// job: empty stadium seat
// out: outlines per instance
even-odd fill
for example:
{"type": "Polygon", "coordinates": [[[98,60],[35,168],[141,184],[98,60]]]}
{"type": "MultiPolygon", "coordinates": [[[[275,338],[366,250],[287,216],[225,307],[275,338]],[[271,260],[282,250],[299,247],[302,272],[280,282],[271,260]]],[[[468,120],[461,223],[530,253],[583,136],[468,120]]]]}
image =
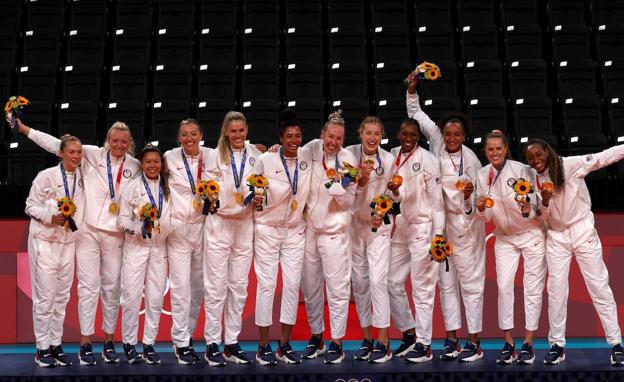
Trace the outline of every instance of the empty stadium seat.
{"type": "Polygon", "coordinates": [[[229,0],[202,0],[199,2],[200,22],[200,26],[201,30],[219,31],[222,33],[228,33],[232,34],[236,28],[236,2],[229,0]]]}
{"type": "Polygon", "coordinates": [[[503,93],[502,74],[502,66],[499,60],[480,60],[467,62],[465,66],[465,84],[466,96],[470,99],[485,97],[502,97],[503,93]]]}
{"type": "Polygon", "coordinates": [[[511,25],[506,27],[504,32],[505,44],[505,51],[507,60],[535,59],[542,58],[542,37],[539,25],[511,25]]]}
{"type": "Polygon", "coordinates": [[[309,27],[292,27],[287,30],[285,37],[286,62],[290,64],[310,62],[321,63],[323,59],[322,48],[322,33],[318,29],[309,27]]]}
{"type": "Polygon", "coordinates": [[[249,28],[244,31],[242,42],[243,48],[243,60],[246,64],[253,63],[261,63],[270,64],[275,67],[278,65],[279,57],[279,37],[276,29],[262,28],[249,28]]]}
{"type": "Polygon", "coordinates": [[[195,10],[193,1],[181,0],[158,0],[158,20],[157,24],[159,29],[166,28],[172,28],[187,29],[188,31],[192,31],[195,20],[195,10]]]}
{"type": "Polygon", "coordinates": [[[279,103],[272,99],[262,99],[260,100],[250,99],[243,102],[242,107],[242,111],[245,115],[249,128],[247,138],[253,143],[260,143],[268,145],[276,141],[277,134],[279,103]]]}
{"type": "Polygon", "coordinates": [[[514,99],[525,97],[538,96],[540,97],[547,96],[548,83],[547,81],[548,75],[546,63],[541,60],[520,60],[512,62],[509,69],[509,85],[511,98],[514,99]]]}
{"type": "Polygon", "coordinates": [[[237,42],[233,31],[213,30],[204,29],[200,37],[200,45],[199,49],[200,63],[204,64],[217,63],[226,63],[233,65],[236,59],[237,42]]]}
{"type": "Polygon", "coordinates": [[[552,42],[553,58],[557,61],[580,58],[589,58],[589,47],[590,49],[587,27],[583,24],[568,24],[564,25],[558,25],[554,27],[552,42]]]}
{"type": "Polygon", "coordinates": [[[604,62],[602,78],[603,80],[604,97],[608,100],[615,98],[624,98],[624,58],[620,59],[604,62]]]}
{"type": "Polygon", "coordinates": [[[453,4],[454,2],[450,0],[414,0],[415,22],[415,26],[417,27],[439,25],[451,25],[452,23],[453,4]]]}
{"type": "Polygon", "coordinates": [[[413,58],[410,51],[409,31],[404,26],[379,26],[374,29],[372,44],[373,48],[373,62],[378,63],[393,60],[401,60],[409,64],[413,58]]]}
{"type": "Polygon", "coordinates": [[[253,28],[253,29],[264,28],[277,31],[279,23],[279,5],[277,0],[246,0],[243,4],[243,25],[244,29],[253,28]]]}
{"type": "Polygon", "coordinates": [[[435,62],[436,59],[454,59],[455,57],[453,46],[454,46],[453,31],[451,27],[443,25],[433,25],[431,26],[419,26],[417,29],[417,53],[419,61],[425,60],[435,62]]]}
{"type": "Polygon", "coordinates": [[[457,0],[458,8],[459,27],[471,25],[494,25],[494,2],[490,0],[457,0]]]}
{"type": "Polygon", "coordinates": [[[99,30],[91,29],[77,29],[70,32],[67,38],[67,42],[66,65],[92,65],[98,68],[98,70],[103,66],[104,60],[105,37],[99,30]]]}
{"type": "Polygon", "coordinates": [[[445,113],[457,111],[462,111],[462,105],[458,98],[454,97],[437,97],[433,98],[421,98],[421,107],[433,121],[438,122],[445,113]]]}
{"type": "Polygon", "coordinates": [[[378,0],[371,1],[372,13],[372,24],[373,28],[379,27],[400,26],[405,26],[409,25],[408,17],[407,2],[400,0],[396,1],[378,0]]]}
{"type": "Polygon", "coordinates": [[[73,101],[71,102],[64,102],[60,103],[59,118],[60,135],[69,134],[74,135],[80,138],[83,144],[98,145],[96,124],[97,114],[97,103],[85,101],[73,101]]]}
{"type": "Polygon", "coordinates": [[[300,99],[289,99],[286,106],[295,109],[300,125],[303,129],[304,142],[307,142],[312,139],[319,138],[321,130],[327,118],[325,111],[325,106],[324,102],[317,98],[304,98],[300,99]]]}
{"type": "Polygon", "coordinates": [[[589,2],[592,24],[596,26],[600,25],[620,23],[624,20],[624,3],[619,1],[605,0],[592,0],[589,2]]]}
{"type": "Polygon", "coordinates": [[[523,97],[513,100],[513,113],[516,139],[521,145],[529,139],[536,138],[543,139],[555,147],[557,143],[557,139],[553,129],[552,104],[550,98],[546,97],[523,97]]]}
{"type": "Polygon", "coordinates": [[[617,58],[624,59],[624,22],[624,18],[618,23],[597,26],[596,35],[596,44],[598,56],[598,59],[603,61],[610,60],[617,58]]]}
{"type": "Polygon", "coordinates": [[[375,95],[378,101],[396,98],[404,98],[406,87],[403,80],[413,68],[407,65],[407,63],[403,61],[387,61],[389,62],[377,63],[374,69],[375,95]]]}
{"type": "Polygon", "coordinates": [[[539,20],[539,13],[538,0],[502,0],[501,2],[502,24],[504,27],[513,25],[532,24],[538,24],[539,20]]]}
{"type": "Polygon", "coordinates": [[[365,30],[364,23],[365,18],[363,2],[359,0],[334,0],[328,3],[329,12],[328,13],[329,18],[328,21],[328,25],[330,28],[341,27],[351,27],[359,30],[363,32],[365,30]]]}
{"type": "Polygon", "coordinates": [[[261,63],[245,64],[241,79],[242,89],[242,97],[244,101],[252,99],[262,99],[277,100],[279,96],[279,69],[276,65],[261,63]]]}
{"type": "Polygon", "coordinates": [[[563,106],[563,123],[565,136],[570,153],[586,152],[588,150],[592,150],[596,151],[604,149],[607,143],[607,139],[602,130],[602,124],[601,103],[599,99],[595,97],[580,97],[565,99],[563,106]]]}
{"type": "Polygon", "coordinates": [[[183,64],[192,65],[193,57],[193,38],[192,31],[185,28],[172,27],[159,29],[156,38],[156,62],[160,64],[183,64]]]}
{"type": "Polygon", "coordinates": [[[190,107],[190,103],[186,101],[173,100],[164,102],[155,102],[152,104],[151,117],[151,132],[149,141],[153,142],[157,141],[160,148],[164,151],[177,146],[177,132],[180,121],[189,117],[190,107]]]}
{"type": "Polygon", "coordinates": [[[558,91],[559,97],[564,99],[572,97],[585,96],[592,96],[596,95],[596,83],[594,71],[595,67],[593,61],[589,59],[577,59],[560,62],[557,68],[558,91]]]}
{"type": "Polygon", "coordinates": [[[549,22],[551,26],[567,24],[579,24],[585,22],[585,9],[584,0],[547,0],[547,10],[549,22]]]}
{"type": "Polygon", "coordinates": [[[117,0],[116,15],[116,29],[120,29],[133,28],[140,32],[142,36],[149,36],[152,29],[153,2],[150,0],[117,0]]]}
{"type": "Polygon", "coordinates": [[[155,101],[168,101],[167,104],[171,104],[170,101],[183,102],[190,102],[191,98],[191,66],[184,64],[167,64],[165,65],[156,65],[154,76],[154,82],[153,93],[155,101]]]}
{"type": "Polygon", "coordinates": [[[127,27],[115,29],[113,39],[113,63],[119,65],[141,65],[146,72],[149,65],[151,41],[149,37],[145,35],[141,28],[127,27]]]}
{"type": "Polygon", "coordinates": [[[441,75],[436,81],[421,81],[419,85],[420,92],[424,97],[429,98],[457,97],[458,93],[457,66],[454,60],[435,60],[435,64],[440,68],[441,75]]]}
{"type": "Polygon", "coordinates": [[[204,101],[210,99],[221,99],[229,103],[233,103],[236,97],[235,88],[235,78],[236,74],[234,68],[228,64],[209,64],[201,66],[198,78],[198,99],[204,101]]]}
{"type": "Polygon", "coordinates": [[[217,99],[209,99],[205,100],[199,100],[197,107],[197,118],[203,131],[204,146],[215,148],[217,145],[224,116],[227,111],[236,109],[235,105],[231,100],[217,99]]]}
{"type": "Polygon", "coordinates": [[[493,130],[497,129],[508,135],[509,131],[507,120],[507,106],[505,100],[498,98],[482,97],[484,98],[472,99],[468,101],[467,109],[472,121],[472,129],[471,136],[474,144],[478,145],[484,143],[485,136],[493,130]]]}
{"type": "Polygon", "coordinates": [[[51,73],[49,65],[32,65],[20,68],[17,77],[17,93],[21,95],[27,95],[27,98],[33,103],[42,101],[48,103],[52,103],[54,100],[56,88],[56,69],[55,67],[51,73]]]}
{"type": "Polygon", "coordinates": [[[332,64],[329,72],[330,80],[330,97],[332,101],[339,100],[346,98],[366,98],[368,95],[368,80],[367,69],[365,65],[358,61],[346,61],[332,64]]]}
{"type": "Polygon", "coordinates": [[[342,26],[340,27],[335,27],[331,29],[329,39],[329,58],[330,62],[336,62],[348,60],[366,62],[366,52],[365,35],[362,29],[351,26],[342,26]]]}
{"type": "Polygon", "coordinates": [[[498,59],[498,33],[497,28],[491,25],[473,25],[471,26],[462,26],[460,34],[460,43],[462,54],[462,59],[465,61],[484,59],[498,59]]]}
{"type": "Polygon", "coordinates": [[[70,21],[70,30],[76,30],[91,29],[100,34],[98,35],[104,36],[106,32],[109,0],[83,0],[77,1],[75,0],[70,2],[70,9],[69,13],[70,21]]]}
{"type": "Polygon", "coordinates": [[[147,98],[147,74],[143,65],[134,65],[128,64],[126,65],[116,65],[111,68],[109,88],[109,100],[114,102],[127,101],[138,101],[145,102],[147,98]]]}
{"type": "Polygon", "coordinates": [[[286,2],[286,29],[295,28],[309,28],[317,30],[320,30],[322,26],[322,17],[321,0],[299,0],[297,1],[290,1],[286,2]]]}
{"type": "Polygon", "coordinates": [[[287,101],[302,99],[315,99],[319,100],[323,99],[323,74],[320,66],[313,63],[300,62],[302,63],[288,64],[285,74],[286,91],[285,96],[287,101]]]}
{"type": "Polygon", "coordinates": [[[100,100],[101,78],[100,68],[93,65],[79,65],[75,66],[67,66],[62,70],[61,99],[65,102],[87,101],[96,103],[100,100]]]}
{"type": "Polygon", "coordinates": [[[146,126],[146,103],[142,100],[130,100],[128,101],[120,101],[110,102],[104,105],[105,111],[105,124],[106,128],[110,127],[114,122],[120,121],[127,124],[132,134],[135,146],[139,149],[145,145],[144,138],[146,126]]]}

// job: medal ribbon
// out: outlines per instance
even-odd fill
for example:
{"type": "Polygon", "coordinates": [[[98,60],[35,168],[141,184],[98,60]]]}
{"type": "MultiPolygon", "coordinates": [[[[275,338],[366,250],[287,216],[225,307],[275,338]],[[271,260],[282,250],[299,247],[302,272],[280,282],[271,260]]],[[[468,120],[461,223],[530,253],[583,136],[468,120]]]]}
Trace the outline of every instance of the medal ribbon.
{"type": "Polygon", "coordinates": [[[110,155],[111,155],[109,150],[107,153],[107,166],[108,182],[111,200],[115,200],[115,194],[119,189],[121,178],[126,157],[124,156],[123,160],[118,170],[115,184],[113,187],[112,171],[112,167],[110,155]]]}
{"type": "Polygon", "coordinates": [[[503,167],[502,165],[500,172],[499,170],[495,177],[494,174],[494,169],[491,165],[488,177],[488,195],[492,194],[491,193],[491,189],[494,183],[496,183],[506,164],[506,159],[503,163],[503,167]]]}
{"type": "MultiPolygon", "coordinates": [[[[196,189],[194,180],[186,157],[182,148],[181,154],[191,189],[193,195],[195,195],[196,189]]],[[[197,181],[199,182],[201,181],[203,158],[203,153],[200,151],[198,163],[197,176],[197,181]]]]}
{"type": "MultiPolygon", "coordinates": [[[[149,198],[153,206],[157,206],[156,205],[153,195],[145,177],[144,174],[141,175],[143,183],[149,198]]],[[[163,191],[162,187],[159,181],[159,201],[157,211],[157,218],[160,218],[161,214],[162,207],[163,201],[163,191]]]]}
{"type": "Polygon", "coordinates": [[[244,172],[247,154],[247,150],[245,148],[242,158],[240,167],[240,171],[238,174],[236,167],[234,154],[232,149],[230,149],[230,160],[233,173],[234,180],[236,189],[239,190],[242,180],[244,172]]]}
{"type": "Polygon", "coordinates": [[[449,157],[453,165],[454,169],[458,168],[458,176],[462,176],[464,172],[463,150],[463,148],[462,147],[460,150],[460,162],[459,167],[457,166],[453,160],[453,159],[449,152],[449,157]]]}
{"type": "Polygon", "coordinates": [[[280,147],[279,154],[287,177],[290,185],[291,186],[292,194],[294,197],[297,193],[298,185],[298,168],[299,170],[298,161],[298,157],[297,159],[296,157],[294,174],[292,180],[289,171],[283,152],[283,147],[280,147]]]}
{"type": "MultiPolygon", "coordinates": [[[[324,171],[327,172],[328,168],[326,165],[325,160],[325,153],[323,153],[323,159],[322,163],[324,171]]],[[[337,172],[339,168],[338,154],[336,154],[335,161],[335,168],[337,172]]]]}
{"type": "Polygon", "coordinates": [[[76,171],[74,174],[73,181],[73,185],[71,194],[70,195],[67,179],[66,171],[63,165],[63,163],[60,163],[60,167],[64,188],[65,194],[67,198],[72,199],[75,193],[77,175],[76,171]]]}
{"type": "MultiPolygon", "coordinates": [[[[377,150],[376,157],[378,163],[378,167],[373,169],[376,171],[380,168],[382,167],[381,161],[379,153],[377,150]]],[[[362,149],[362,153],[360,159],[360,167],[362,164],[362,158],[365,154],[366,155],[363,150],[363,147],[362,149]]]]}
{"type": "Polygon", "coordinates": [[[407,156],[403,162],[400,161],[400,158],[403,150],[401,149],[398,155],[394,164],[394,167],[396,167],[396,170],[392,172],[395,173],[399,172],[398,171],[408,160],[416,151],[418,148],[419,147],[415,147],[407,156]]]}

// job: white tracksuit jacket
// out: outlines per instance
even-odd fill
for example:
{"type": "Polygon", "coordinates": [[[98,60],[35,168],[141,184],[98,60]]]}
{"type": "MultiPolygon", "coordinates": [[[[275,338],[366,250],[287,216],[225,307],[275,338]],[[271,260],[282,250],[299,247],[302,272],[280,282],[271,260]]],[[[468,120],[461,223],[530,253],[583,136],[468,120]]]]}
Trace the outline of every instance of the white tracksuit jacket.
{"type": "Polygon", "coordinates": [[[66,196],[60,165],[39,172],[33,182],[26,203],[25,213],[31,218],[28,241],[29,265],[33,307],[33,325],[37,349],[46,350],[52,345],[57,346],[61,344],[66,305],[69,300],[74,271],[75,241],[84,227],[83,215],[85,208],[84,183],[80,168],[72,173],[66,173],[69,191],[77,209],[73,218],[79,231],[72,232],[68,227],[62,227],[51,223],[52,216],[58,214],[58,199],[66,196]],[[74,191],[73,183],[76,176],[76,186],[74,191]]]}
{"type": "MultiPolygon", "coordinates": [[[[144,295],[145,315],[142,343],[148,345],[154,345],[157,335],[166,285],[167,273],[167,250],[166,246],[167,238],[172,230],[185,228],[172,226],[171,213],[172,205],[171,197],[163,196],[162,209],[160,213],[160,218],[156,221],[150,238],[142,238],[142,222],[139,215],[140,208],[151,201],[140,176],[129,183],[121,196],[120,211],[117,219],[119,227],[125,234],[125,241],[123,247],[123,260],[121,284],[122,330],[122,337],[125,344],[136,345],[142,294],[144,295]]],[[[154,199],[154,205],[159,206],[159,196],[160,180],[145,179],[154,199]]]]}
{"type": "MultiPolygon", "coordinates": [[[[570,263],[573,255],[575,256],[589,292],[604,329],[607,342],[612,346],[622,342],[621,331],[618,323],[617,308],[609,282],[609,274],[603,259],[601,242],[594,226],[594,217],[591,211],[591,200],[584,178],[589,173],[624,159],[624,145],[620,145],[595,154],[561,158],[564,170],[565,188],[560,192],[555,192],[546,209],[543,205],[539,205],[547,224],[546,257],[548,265],[548,312],[550,326],[549,342],[564,347],[566,342],[565,337],[567,314],[567,304],[569,289],[568,277],[570,263]]],[[[548,168],[544,173],[536,175],[541,185],[550,178],[548,168]]]]}
{"type": "MultiPolygon", "coordinates": [[[[324,184],[328,181],[323,163],[329,168],[335,167],[336,156],[324,156],[323,141],[315,140],[305,145],[313,150],[311,188],[306,207],[307,219],[307,228],[301,287],[305,300],[310,328],[313,334],[319,334],[324,332],[323,312],[324,304],[323,283],[325,283],[329,308],[330,326],[332,340],[344,337],[346,330],[350,292],[351,262],[351,249],[349,233],[349,225],[351,221],[351,208],[354,202],[357,185],[351,182],[345,189],[340,183],[335,183],[328,189],[324,184]]],[[[342,149],[336,154],[340,167],[343,161],[355,166],[357,161],[349,151],[342,149]]]]}
{"type": "Polygon", "coordinates": [[[431,151],[439,158],[445,209],[446,237],[454,246],[454,253],[449,259],[449,271],[446,272],[446,264],[440,264],[439,281],[441,305],[447,331],[459,329],[461,325],[460,289],[466,312],[466,317],[469,333],[480,333],[482,329],[483,298],[485,279],[485,228],[482,220],[477,218],[475,204],[478,172],[482,167],[479,160],[472,150],[462,145],[460,152],[450,153],[446,150],[442,134],[439,128],[420,107],[418,94],[407,94],[406,100],[408,115],[419,123],[423,136],[429,140],[431,151]],[[461,169],[463,179],[469,179],[476,188],[468,200],[464,200],[464,193],[456,189],[455,185],[461,169]]]}
{"type": "MultiPolygon", "coordinates": [[[[201,210],[196,210],[193,206],[193,200],[198,197],[194,194],[182,156],[183,149],[179,147],[168,151],[164,154],[165,163],[169,171],[169,183],[172,204],[171,211],[172,225],[185,228],[172,231],[167,239],[167,248],[168,256],[172,321],[171,336],[172,340],[177,347],[186,347],[195,330],[198,315],[204,295],[203,266],[203,233],[205,218],[201,210]]],[[[193,156],[185,154],[194,185],[196,186],[205,169],[206,160],[212,149],[200,146],[200,154],[193,156]],[[201,157],[202,168],[198,169],[201,157]]]]}
{"type": "MultiPolygon", "coordinates": [[[[122,249],[124,236],[117,226],[116,216],[109,212],[110,198],[107,165],[107,149],[89,145],[83,145],[83,156],[81,167],[84,177],[85,191],[89,201],[85,209],[84,227],[76,242],[76,271],[78,282],[78,311],[82,336],[93,335],[98,299],[101,294],[103,323],[102,328],[105,333],[115,333],[121,292],[120,287],[122,259],[122,249]]],[[[140,163],[128,153],[124,158],[117,159],[111,156],[111,171],[113,184],[117,183],[117,174],[121,174],[119,187],[115,194],[115,200],[119,203],[119,197],[130,180],[141,173],[140,163]],[[122,162],[124,168],[118,173],[122,162]]],[[[58,155],[61,141],[57,138],[31,128],[28,138],[50,153],[58,155]]]]}
{"type": "Polygon", "coordinates": [[[439,264],[431,260],[429,252],[431,241],[435,235],[442,235],[444,231],[445,219],[439,161],[432,153],[417,146],[412,153],[401,153],[399,147],[392,150],[393,156],[399,160],[400,165],[394,164],[392,173],[397,173],[403,177],[403,183],[399,189],[402,196],[401,213],[396,220],[396,226],[391,245],[391,256],[388,280],[391,312],[396,326],[401,332],[415,327],[419,342],[425,345],[431,345],[433,307],[439,264]],[[407,298],[405,283],[408,273],[411,273],[412,295],[416,311],[415,322],[407,298]]]}
{"type": "MultiPolygon", "coordinates": [[[[374,167],[370,174],[369,180],[366,186],[357,188],[356,198],[353,207],[353,218],[350,231],[352,252],[352,269],[351,280],[356,307],[361,327],[373,326],[377,328],[385,328],[390,326],[390,312],[387,282],[390,253],[390,242],[391,224],[384,224],[373,233],[371,229],[372,209],[370,205],[375,196],[381,194],[387,194],[395,201],[400,201],[400,197],[395,197],[391,191],[387,191],[387,185],[392,175],[391,170],[394,160],[393,156],[379,146],[374,167]]],[[[356,159],[356,165],[360,165],[363,159],[362,144],[348,146],[346,150],[351,152],[356,159]]]]}
{"type": "Polygon", "coordinates": [[[498,308],[499,326],[501,330],[509,330],[514,328],[514,281],[520,256],[524,258],[524,291],[525,325],[526,330],[533,331],[538,329],[546,271],[545,250],[545,233],[536,208],[540,199],[537,193],[530,194],[531,212],[528,218],[523,217],[519,206],[515,199],[515,193],[512,187],[513,181],[519,178],[531,179],[530,169],[524,164],[511,160],[507,160],[498,177],[498,172],[489,164],[479,171],[477,190],[477,196],[488,195],[495,201],[493,208],[486,208],[483,212],[477,211],[477,215],[487,222],[493,221],[496,227],[494,233],[496,238],[495,249],[497,282],[498,288],[498,308]]]}
{"type": "Polygon", "coordinates": [[[253,145],[245,144],[245,150],[234,150],[236,173],[240,171],[242,158],[246,155],[244,171],[238,191],[236,188],[231,165],[219,161],[218,149],[208,153],[206,164],[206,178],[216,179],[220,186],[219,198],[220,206],[217,213],[206,217],[204,231],[204,286],[205,296],[204,305],[206,318],[204,332],[206,344],[221,343],[222,328],[221,320],[224,315],[224,340],[226,345],[235,344],[242,326],[242,314],[247,295],[248,277],[253,255],[253,207],[251,202],[246,206],[239,205],[236,200],[236,192],[242,192],[244,197],[250,194],[246,179],[254,170],[254,166],[261,153],[253,145]]]}
{"type": "Polygon", "coordinates": [[[258,326],[267,327],[272,325],[273,300],[277,283],[278,267],[281,266],[282,282],[282,290],[280,316],[280,323],[294,325],[296,321],[305,245],[305,223],[303,213],[310,190],[310,182],[312,174],[312,152],[306,148],[299,148],[296,158],[284,158],[290,177],[289,181],[279,153],[263,153],[256,162],[254,170],[256,174],[263,174],[269,181],[267,200],[262,211],[254,211],[255,228],[254,233],[255,252],[254,267],[257,279],[255,314],[255,321],[258,326]],[[294,196],[290,182],[294,182],[295,166],[297,167],[297,192],[294,196]],[[291,208],[294,199],[296,210],[291,208]]]}

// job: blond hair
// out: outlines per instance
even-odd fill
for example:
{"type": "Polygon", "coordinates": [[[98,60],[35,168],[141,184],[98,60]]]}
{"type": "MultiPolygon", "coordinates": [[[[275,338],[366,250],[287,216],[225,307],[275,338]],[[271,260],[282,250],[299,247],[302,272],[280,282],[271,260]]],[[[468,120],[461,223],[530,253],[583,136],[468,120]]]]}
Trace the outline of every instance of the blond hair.
{"type": "Polygon", "coordinates": [[[113,131],[123,131],[128,132],[130,141],[127,152],[129,155],[134,156],[135,152],[135,143],[133,138],[132,133],[129,128],[128,125],[121,121],[117,121],[112,124],[107,133],[104,145],[103,147],[108,150],[110,149],[108,143],[108,141],[113,131]]]}
{"type": "Polygon", "coordinates": [[[373,124],[378,125],[381,129],[382,137],[385,136],[385,131],[383,122],[378,117],[374,116],[366,116],[362,121],[358,130],[358,135],[362,135],[361,134],[366,124],[373,124]]]}
{"type": "Polygon", "coordinates": [[[227,165],[231,164],[230,163],[230,157],[229,153],[231,144],[227,135],[227,129],[229,124],[233,121],[243,121],[246,126],[247,122],[243,113],[236,111],[229,111],[225,116],[221,128],[221,130],[216,149],[218,152],[220,161],[227,165]]]}
{"type": "Polygon", "coordinates": [[[72,142],[76,142],[80,144],[81,144],[81,142],[79,138],[75,136],[68,134],[66,134],[60,137],[61,142],[59,151],[61,152],[64,150],[68,143],[72,142]]]}
{"type": "Polygon", "coordinates": [[[342,116],[342,110],[338,110],[329,114],[328,119],[325,123],[322,129],[321,133],[324,133],[328,126],[331,124],[337,125],[343,127],[344,130],[346,126],[346,125],[345,121],[342,116]]]}

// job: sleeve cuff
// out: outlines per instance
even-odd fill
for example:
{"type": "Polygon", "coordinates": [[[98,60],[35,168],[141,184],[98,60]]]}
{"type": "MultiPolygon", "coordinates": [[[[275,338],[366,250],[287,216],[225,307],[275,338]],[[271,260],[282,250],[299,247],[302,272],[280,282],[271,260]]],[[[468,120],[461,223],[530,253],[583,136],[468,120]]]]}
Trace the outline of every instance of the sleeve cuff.
{"type": "Polygon", "coordinates": [[[333,196],[342,196],[346,194],[347,192],[342,186],[339,182],[334,182],[328,190],[330,195],[333,196]]]}

